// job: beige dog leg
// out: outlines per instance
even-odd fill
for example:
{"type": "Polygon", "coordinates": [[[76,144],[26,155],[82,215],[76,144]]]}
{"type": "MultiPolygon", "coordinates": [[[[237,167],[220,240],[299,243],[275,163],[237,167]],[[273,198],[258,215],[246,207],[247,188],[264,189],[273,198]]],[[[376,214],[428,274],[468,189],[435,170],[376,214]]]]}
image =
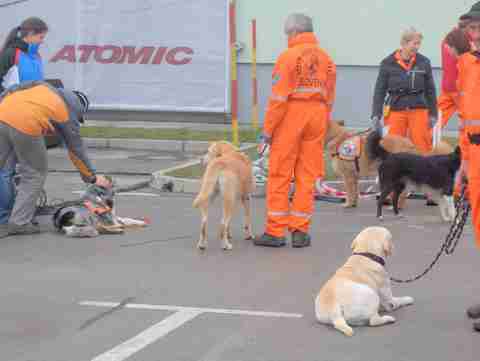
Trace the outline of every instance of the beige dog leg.
{"type": "Polygon", "coordinates": [[[359,179],[356,175],[352,180],[353,184],[353,197],[352,201],[353,207],[357,207],[358,203],[359,193],[359,179]]]}
{"type": "Polygon", "coordinates": [[[201,221],[200,238],[197,244],[197,248],[201,250],[205,250],[207,247],[207,230],[208,208],[208,204],[203,204],[198,208],[200,208],[201,216],[201,221]]]}
{"type": "Polygon", "coordinates": [[[351,176],[344,173],[343,174],[343,178],[346,190],[346,203],[342,206],[345,208],[351,208],[356,206],[354,199],[355,186],[351,176]]]}
{"type": "Polygon", "coordinates": [[[230,224],[234,209],[234,203],[235,203],[233,198],[234,194],[225,191],[224,196],[224,204],[222,224],[220,234],[220,236],[223,241],[223,250],[231,250],[233,247],[230,242],[229,238],[231,238],[230,229],[230,224]]]}
{"type": "Polygon", "coordinates": [[[245,214],[244,221],[245,240],[250,240],[254,238],[252,227],[251,218],[251,200],[249,196],[241,198],[242,204],[244,208],[245,214]]]}
{"type": "Polygon", "coordinates": [[[387,315],[381,316],[377,313],[370,318],[369,323],[370,326],[379,326],[384,325],[389,323],[393,323],[396,321],[394,317],[387,315]]]}

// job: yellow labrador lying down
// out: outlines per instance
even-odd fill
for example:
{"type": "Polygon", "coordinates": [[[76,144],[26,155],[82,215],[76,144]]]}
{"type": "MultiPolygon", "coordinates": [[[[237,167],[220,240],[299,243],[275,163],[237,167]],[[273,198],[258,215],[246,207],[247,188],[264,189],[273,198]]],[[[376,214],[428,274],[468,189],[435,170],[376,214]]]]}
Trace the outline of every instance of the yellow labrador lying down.
{"type": "Polygon", "coordinates": [[[321,289],[315,301],[316,318],[320,323],[331,324],[337,329],[348,336],[353,336],[353,329],[349,326],[358,326],[362,325],[377,326],[395,322],[395,317],[379,314],[380,309],[387,311],[392,311],[400,307],[413,304],[413,297],[393,297],[389,276],[385,269],[385,257],[390,256],[393,250],[392,237],[390,231],[382,227],[368,227],[361,231],[353,241],[351,246],[353,253],[346,262],[321,289]]]}

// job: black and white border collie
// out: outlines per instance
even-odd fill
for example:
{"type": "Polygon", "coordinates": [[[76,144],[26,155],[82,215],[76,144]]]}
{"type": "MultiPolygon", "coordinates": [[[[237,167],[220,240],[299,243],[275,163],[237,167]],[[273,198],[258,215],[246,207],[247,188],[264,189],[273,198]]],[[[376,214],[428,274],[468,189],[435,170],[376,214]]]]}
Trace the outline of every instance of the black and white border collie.
{"type": "Polygon", "coordinates": [[[456,172],[459,170],[461,162],[461,154],[460,147],[457,146],[453,152],[447,155],[440,155],[424,156],[408,153],[388,153],[380,144],[381,134],[377,132],[372,132],[367,139],[367,151],[370,159],[381,161],[378,170],[380,190],[380,195],[377,201],[377,217],[382,220],[382,206],[386,197],[393,192],[392,199],[394,214],[399,215],[398,204],[399,196],[406,187],[410,188],[412,186],[418,191],[432,194],[432,198],[438,203],[442,219],[447,222],[451,222],[455,217],[455,209],[453,197],[453,192],[456,172]]]}

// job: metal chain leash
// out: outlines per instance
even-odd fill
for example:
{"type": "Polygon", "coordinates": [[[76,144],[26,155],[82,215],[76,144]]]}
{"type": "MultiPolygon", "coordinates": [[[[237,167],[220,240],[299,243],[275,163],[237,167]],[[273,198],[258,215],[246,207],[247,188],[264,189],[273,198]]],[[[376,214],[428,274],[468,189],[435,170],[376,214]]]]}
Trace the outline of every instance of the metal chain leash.
{"type": "Polygon", "coordinates": [[[448,255],[452,255],[456,247],[463,232],[464,227],[467,221],[470,210],[470,205],[466,198],[466,188],[465,184],[462,188],[461,194],[455,205],[456,215],[445,240],[440,250],[430,265],[420,274],[415,277],[409,279],[403,280],[391,277],[391,281],[398,283],[411,283],[421,278],[427,274],[439,260],[440,256],[444,253],[448,255]]]}

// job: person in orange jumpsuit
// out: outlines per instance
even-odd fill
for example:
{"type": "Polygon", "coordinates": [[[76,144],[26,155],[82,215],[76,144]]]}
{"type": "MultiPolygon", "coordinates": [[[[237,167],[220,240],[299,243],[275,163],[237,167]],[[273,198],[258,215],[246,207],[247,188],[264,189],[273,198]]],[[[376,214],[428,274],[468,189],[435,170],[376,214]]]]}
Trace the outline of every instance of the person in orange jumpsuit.
{"type": "MultiPolygon", "coordinates": [[[[458,76],[457,85],[459,93],[459,110],[460,116],[463,121],[465,136],[467,142],[462,149],[466,154],[464,156],[461,169],[463,174],[468,180],[468,188],[469,200],[472,211],[472,220],[476,242],[476,244],[480,249],[480,104],[479,100],[480,94],[480,51],[473,50],[459,57],[458,64],[458,76]]],[[[470,12],[462,17],[469,20],[467,27],[468,34],[476,49],[479,49],[480,43],[480,1],[471,8],[470,12]]],[[[470,317],[480,319],[480,304],[471,307],[466,311],[470,317]]],[[[474,324],[474,329],[480,332],[480,322],[478,319],[474,324]]]]}
{"type": "Polygon", "coordinates": [[[329,116],[335,96],[336,67],[329,55],[321,48],[313,32],[312,18],[302,14],[292,14],[286,19],[284,31],[288,38],[288,49],[279,56],[273,70],[272,79],[272,91],[266,111],[263,133],[264,142],[271,144],[267,185],[267,215],[265,232],[254,240],[254,244],[260,246],[280,247],[286,245],[285,233],[288,229],[292,234],[292,247],[305,247],[311,245],[311,238],[308,233],[314,206],[314,182],[321,175],[325,137],[328,126],[329,116]],[[294,176],[295,190],[292,202],[289,201],[289,190],[292,176],[294,176]]]}
{"type": "MultiPolygon", "coordinates": [[[[438,105],[440,116],[441,127],[443,128],[447,125],[449,120],[458,110],[459,96],[457,88],[458,68],[457,70],[458,57],[470,51],[472,47],[466,28],[466,22],[464,19],[458,27],[449,32],[442,43],[442,69],[443,67],[441,94],[438,99],[438,105]]],[[[460,117],[458,126],[459,134],[459,144],[463,150],[462,157],[464,157],[467,153],[465,149],[468,142],[463,125],[463,121],[460,117]]],[[[462,184],[461,176],[456,178],[454,193],[456,197],[460,196],[462,184]]]]}
{"type": "Polygon", "coordinates": [[[437,111],[436,93],[430,60],[418,52],[423,36],[412,27],[403,33],[401,39],[401,48],[384,59],[381,63],[378,77],[376,82],[372,110],[372,119],[375,129],[380,127],[380,119],[384,118],[384,124],[389,123],[389,134],[401,136],[410,138],[420,152],[425,154],[431,151],[432,144],[431,129],[432,125],[436,123],[437,111]]]}
{"type": "Polygon", "coordinates": [[[437,100],[439,111],[441,112],[440,119],[442,127],[445,127],[450,119],[458,110],[458,94],[456,82],[458,76],[457,61],[458,56],[469,50],[470,46],[468,37],[466,30],[467,21],[460,19],[457,26],[448,33],[441,44],[442,79],[441,82],[441,93],[437,100]]]}

